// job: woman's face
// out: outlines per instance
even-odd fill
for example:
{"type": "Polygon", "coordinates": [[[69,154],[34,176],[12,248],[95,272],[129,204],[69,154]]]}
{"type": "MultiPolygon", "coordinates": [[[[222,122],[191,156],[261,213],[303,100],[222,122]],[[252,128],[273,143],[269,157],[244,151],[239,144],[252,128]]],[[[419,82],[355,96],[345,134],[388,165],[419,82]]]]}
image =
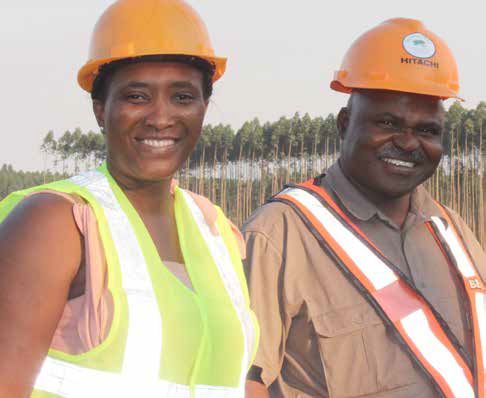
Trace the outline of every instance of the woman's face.
{"type": "Polygon", "coordinates": [[[202,74],[198,69],[182,63],[160,62],[141,62],[119,67],[111,78],[104,103],[98,100],[93,100],[93,108],[99,124],[105,130],[107,150],[107,164],[112,175],[120,182],[159,181],[171,177],[190,155],[200,135],[207,104],[203,96],[202,81],[202,74]]]}

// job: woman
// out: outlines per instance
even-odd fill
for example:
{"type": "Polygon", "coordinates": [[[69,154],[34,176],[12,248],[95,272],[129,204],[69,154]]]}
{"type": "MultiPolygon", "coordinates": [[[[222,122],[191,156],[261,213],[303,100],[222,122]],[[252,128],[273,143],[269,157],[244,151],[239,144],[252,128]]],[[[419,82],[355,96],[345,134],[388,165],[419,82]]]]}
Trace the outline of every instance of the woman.
{"type": "Polygon", "coordinates": [[[0,309],[0,397],[134,397],[242,397],[245,376],[256,347],[257,326],[250,309],[238,248],[239,235],[218,209],[206,199],[178,188],[172,180],[173,175],[189,156],[199,137],[213,82],[224,73],[225,60],[214,56],[204,25],[195,12],[181,0],[118,0],[100,18],[93,34],[89,61],[78,73],[79,85],[92,94],[94,115],[106,138],[107,162],[98,169],[72,178],[10,195],[0,205],[0,309]]]}

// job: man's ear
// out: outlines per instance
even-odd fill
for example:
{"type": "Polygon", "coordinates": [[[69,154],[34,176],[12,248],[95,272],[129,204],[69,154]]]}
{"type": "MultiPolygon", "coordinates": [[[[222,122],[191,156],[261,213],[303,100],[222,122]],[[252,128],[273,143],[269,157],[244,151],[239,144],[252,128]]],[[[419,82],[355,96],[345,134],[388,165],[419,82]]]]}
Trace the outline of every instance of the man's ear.
{"type": "Polygon", "coordinates": [[[337,115],[336,124],[339,136],[340,136],[341,140],[344,139],[345,134],[347,129],[349,125],[349,109],[346,107],[342,107],[337,115]]]}
{"type": "Polygon", "coordinates": [[[104,130],[104,104],[101,100],[94,99],[92,102],[92,106],[94,114],[98,124],[101,129],[102,133],[104,130]]]}

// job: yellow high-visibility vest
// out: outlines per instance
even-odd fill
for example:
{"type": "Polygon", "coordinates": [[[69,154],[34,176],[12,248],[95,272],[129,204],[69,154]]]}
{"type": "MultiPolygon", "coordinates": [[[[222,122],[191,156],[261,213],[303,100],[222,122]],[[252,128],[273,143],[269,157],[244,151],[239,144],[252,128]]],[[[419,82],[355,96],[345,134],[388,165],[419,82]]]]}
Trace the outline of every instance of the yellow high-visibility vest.
{"type": "Polygon", "coordinates": [[[37,377],[32,397],[132,397],[243,398],[245,377],[256,351],[258,336],[258,327],[255,316],[250,309],[246,283],[236,242],[230,226],[220,209],[216,207],[217,215],[216,226],[220,235],[215,236],[206,223],[203,214],[190,195],[182,189],[176,188],[174,194],[175,215],[179,240],[185,264],[194,289],[190,290],[163,266],[155,246],[139,215],[104,166],[69,179],[14,193],[0,203],[0,222],[27,193],[48,189],[81,196],[91,207],[96,217],[107,263],[108,289],[113,298],[114,310],[111,328],[106,338],[100,345],[85,353],[76,355],[50,350],[37,377]]]}

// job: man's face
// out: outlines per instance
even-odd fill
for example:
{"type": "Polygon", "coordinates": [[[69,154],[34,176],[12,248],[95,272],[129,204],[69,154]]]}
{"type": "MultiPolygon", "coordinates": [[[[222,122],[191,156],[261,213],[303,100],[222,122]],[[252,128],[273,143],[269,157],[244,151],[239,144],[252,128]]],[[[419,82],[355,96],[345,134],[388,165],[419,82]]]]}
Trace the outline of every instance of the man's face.
{"type": "Polygon", "coordinates": [[[381,203],[404,196],[432,175],[437,167],[442,155],[442,136],[444,121],[444,112],[441,100],[435,97],[409,93],[380,90],[358,90],[353,92],[349,107],[342,109],[338,117],[338,127],[342,140],[340,163],[345,175],[374,203],[381,203]]]}

